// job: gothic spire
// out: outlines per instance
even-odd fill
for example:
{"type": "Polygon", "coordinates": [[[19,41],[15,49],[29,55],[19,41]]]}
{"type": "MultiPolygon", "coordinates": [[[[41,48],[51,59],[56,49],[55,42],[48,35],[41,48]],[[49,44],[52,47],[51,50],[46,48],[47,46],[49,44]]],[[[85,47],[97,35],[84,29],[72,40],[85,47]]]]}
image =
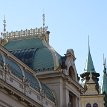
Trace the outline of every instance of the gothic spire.
{"type": "Polygon", "coordinates": [[[85,71],[90,72],[95,72],[95,70],[93,62],[91,55],[89,42],[89,35],[88,38],[88,59],[87,59],[85,71]]]}

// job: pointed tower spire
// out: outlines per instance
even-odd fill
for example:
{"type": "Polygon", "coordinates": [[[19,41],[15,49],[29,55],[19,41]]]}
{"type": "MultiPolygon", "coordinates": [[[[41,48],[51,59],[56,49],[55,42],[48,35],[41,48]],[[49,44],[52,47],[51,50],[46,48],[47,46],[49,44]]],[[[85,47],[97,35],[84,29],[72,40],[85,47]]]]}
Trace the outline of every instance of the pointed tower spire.
{"type": "MultiPolygon", "coordinates": [[[[86,87],[88,83],[89,86],[88,87],[90,92],[90,84],[93,88],[94,90],[94,87],[96,91],[94,91],[96,95],[96,92],[99,93],[99,82],[98,84],[99,78],[98,77],[100,76],[99,73],[96,72],[94,66],[93,61],[91,55],[89,41],[89,35],[88,38],[88,58],[86,64],[86,66],[85,71],[87,72],[85,72],[81,74],[80,73],[81,79],[82,77],[85,81],[85,85],[86,87]]],[[[86,88],[86,90],[87,90],[87,89],[86,88]]],[[[92,91],[92,93],[93,93],[93,92],[92,91]]]]}
{"type": "Polygon", "coordinates": [[[89,40],[89,34],[88,36],[88,53],[90,51],[90,47],[89,40]]]}
{"type": "Polygon", "coordinates": [[[90,51],[89,39],[89,35],[88,38],[88,55],[87,64],[85,65],[87,65],[85,70],[88,72],[95,72],[95,70],[93,62],[90,51]]]}

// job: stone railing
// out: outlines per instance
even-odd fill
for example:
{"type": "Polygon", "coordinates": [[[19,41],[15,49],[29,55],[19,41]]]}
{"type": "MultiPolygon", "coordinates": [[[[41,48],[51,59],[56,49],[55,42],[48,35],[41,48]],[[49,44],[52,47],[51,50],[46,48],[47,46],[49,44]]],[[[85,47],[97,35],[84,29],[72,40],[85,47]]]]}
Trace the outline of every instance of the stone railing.
{"type": "Polygon", "coordinates": [[[45,34],[47,30],[48,27],[43,27],[45,28],[40,27],[42,28],[38,28],[32,29],[32,28],[28,30],[29,29],[19,31],[11,32],[9,32],[3,33],[3,36],[4,38],[9,40],[10,39],[15,39],[25,37],[41,37],[43,33],[44,34],[45,34]]]}

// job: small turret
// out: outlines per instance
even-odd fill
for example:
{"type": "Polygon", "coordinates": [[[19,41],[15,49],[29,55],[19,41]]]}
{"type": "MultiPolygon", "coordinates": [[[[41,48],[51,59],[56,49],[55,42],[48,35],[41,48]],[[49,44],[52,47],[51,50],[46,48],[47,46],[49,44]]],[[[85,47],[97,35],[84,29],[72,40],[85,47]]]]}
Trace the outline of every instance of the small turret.
{"type": "Polygon", "coordinates": [[[89,45],[88,48],[88,58],[86,64],[86,66],[84,70],[85,72],[80,75],[81,77],[86,79],[87,82],[90,78],[89,76],[91,71],[93,78],[92,79],[96,82],[100,81],[99,80],[98,77],[100,76],[99,73],[96,72],[94,66],[91,54],[89,45]]]}
{"type": "Polygon", "coordinates": [[[86,66],[84,70],[85,72],[80,75],[83,81],[84,79],[85,81],[85,85],[84,85],[87,91],[87,87],[86,87],[88,82],[88,85],[90,81],[94,83],[95,85],[96,83],[95,88],[99,94],[99,82],[98,84],[99,78],[98,77],[100,76],[99,73],[96,72],[94,66],[93,61],[91,55],[89,43],[89,40],[88,43],[88,58],[86,64],[86,66]]]}

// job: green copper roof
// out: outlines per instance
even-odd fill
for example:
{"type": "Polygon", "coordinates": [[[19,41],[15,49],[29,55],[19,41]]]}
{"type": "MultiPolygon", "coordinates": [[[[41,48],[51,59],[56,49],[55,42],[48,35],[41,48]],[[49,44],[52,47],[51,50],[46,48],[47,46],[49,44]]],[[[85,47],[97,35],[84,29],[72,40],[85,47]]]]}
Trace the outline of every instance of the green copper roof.
{"type": "Polygon", "coordinates": [[[40,89],[42,85],[42,89],[47,97],[49,99],[54,102],[55,102],[55,98],[51,90],[50,88],[49,90],[49,87],[42,83],[40,81],[40,84],[38,79],[37,81],[37,79],[33,74],[28,71],[24,69],[23,68],[23,72],[22,70],[18,64],[18,63],[13,60],[13,59],[5,57],[6,56],[2,56],[0,53],[0,64],[1,66],[4,62],[3,58],[4,60],[5,58],[5,63],[9,68],[9,72],[10,70],[12,74],[17,77],[23,81],[23,76],[25,78],[27,83],[34,89],[39,92],[40,92],[40,89]]]}
{"type": "Polygon", "coordinates": [[[24,72],[25,76],[26,80],[27,78],[28,83],[30,83],[30,86],[38,91],[40,91],[39,83],[38,82],[36,78],[29,72],[25,70],[24,72]]]}
{"type": "Polygon", "coordinates": [[[9,41],[4,47],[8,49],[9,50],[18,50],[27,49],[39,47],[38,48],[44,47],[43,43],[41,42],[43,41],[38,38],[34,39],[36,38],[29,38],[31,39],[27,39],[17,40],[9,41]]]}
{"type": "Polygon", "coordinates": [[[6,62],[6,63],[9,67],[11,70],[12,74],[16,75],[18,78],[23,79],[23,75],[22,71],[16,62],[15,63],[12,59],[8,58],[5,58],[6,62]]]}
{"type": "Polygon", "coordinates": [[[85,70],[88,72],[95,72],[95,70],[93,62],[90,51],[90,50],[89,48],[88,56],[87,65],[85,70]]]}
{"type": "Polygon", "coordinates": [[[55,98],[52,92],[48,86],[42,83],[41,82],[42,89],[43,89],[45,94],[51,101],[55,102],[55,98]]]}
{"type": "Polygon", "coordinates": [[[34,58],[33,67],[34,70],[35,68],[37,72],[39,72],[44,71],[49,69],[50,70],[54,69],[54,63],[52,54],[48,48],[41,48],[43,49],[38,49],[34,58]]]}
{"type": "Polygon", "coordinates": [[[26,39],[18,40],[13,40],[8,42],[4,47],[7,49],[13,54],[27,65],[38,72],[42,72],[44,71],[57,69],[59,66],[60,60],[59,56],[61,57],[54,49],[50,47],[50,45],[46,43],[46,42],[41,39],[37,38],[24,38],[26,39]]]}
{"type": "Polygon", "coordinates": [[[33,68],[33,64],[35,53],[37,50],[37,48],[33,48],[35,49],[25,49],[19,50],[15,50],[9,51],[18,58],[27,65],[32,68],[33,68]]]}
{"type": "MultiPolygon", "coordinates": [[[[23,72],[22,70],[18,64],[19,63],[17,63],[13,60],[10,58],[4,57],[5,60],[5,63],[9,68],[12,74],[22,80],[23,80],[24,74],[26,79],[29,83],[30,85],[30,86],[38,91],[40,91],[40,87],[38,81],[30,72],[25,70],[23,72]]],[[[2,59],[4,58],[1,58],[2,56],[1,54],[0,56],[0,62],[4,62],[2,59]]]]}

